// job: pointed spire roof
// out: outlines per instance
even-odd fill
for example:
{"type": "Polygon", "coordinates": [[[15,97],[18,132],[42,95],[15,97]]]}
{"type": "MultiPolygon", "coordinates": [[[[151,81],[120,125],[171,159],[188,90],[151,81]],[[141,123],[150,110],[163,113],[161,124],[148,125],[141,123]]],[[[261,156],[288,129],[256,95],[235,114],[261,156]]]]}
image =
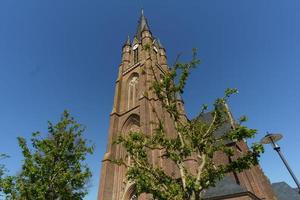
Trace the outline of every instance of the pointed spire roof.
{"type": "Polygon", "coordinates": [[[149,31],[149,25],[148,25],[146,17],[144,16],[144,12],[142,8],[141,13],[141,14],[138,24],[136,34],[137,39],[139,40],[141,39],[141,35],[142,31],[146,30],[149,31]]]}
{"type": "Polygon", "coordinates": [[[146,23],[143,28],[142,31],[149,31],[149,28],[147,23],[146,23]]]}
{"type": "Polygon", "coordinates": [[[131,46],[129,45],[131,45],[130,38],[128,35],[126,42],[125,41],[124,46],[127,45],[131,46]]]}

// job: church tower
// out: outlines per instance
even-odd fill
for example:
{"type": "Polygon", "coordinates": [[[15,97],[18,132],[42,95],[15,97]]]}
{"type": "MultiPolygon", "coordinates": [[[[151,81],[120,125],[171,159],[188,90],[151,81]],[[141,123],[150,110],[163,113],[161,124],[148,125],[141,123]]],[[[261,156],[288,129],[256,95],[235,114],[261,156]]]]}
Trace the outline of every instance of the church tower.
{"type": "MultiPolygon", "coordinates": [[[[172,121],[163,110],[159,102],[149,90],[151,84],[155,78],[159,80],[169,69],[167,63],[166,52],[159,39],[153,36],[150,30],[147,20],[142,12],[138,24],[135,36],[132,40],[128,37],[122,48],[122,58],[115,86],[115,93],[113,107],[110,117],[110,124],[107,150],[104,156],[104,160],[109,159],[117,159],[125,156],[125,151],[118,145],[113,145],[113,141],[121,134],[125,134],[133,130],[139,130],[144,133],[151,134],[154,128],[151,122],[156,120],[155,114],[152,111],[153,107],[156,111],[165,122],[166,134],[171,135],[175,130],[172,121]]],[[[100,183],[98,194],[98,200],[144,200],[148,199],[146,195],[143,195],[138,198],[135,194],[135,189],[133,183],[127,183],[125,177],[126,170],[125,167],[113,164],[105,160],[102,164],[100,183]]],[[[264,175],[259,166],[257,166],[242,173],[229,175],[231,183],[244,188],[238,191],[238,195],[231,194],[229,195],[215,195],[213,199],[261,199],[275,200],[269,181],[264,175]]],[[[175,167],[169,163],[158,158],[160,152],[152,152],[150,156],[153,163],[163,168],[171,173],[176,171],[175,167]]],[[[237,150],[237,154],[247,150],[247,145],[244,143],[234,144],[237,150]]],[[[230,158],[220,154],[215,156],[219,162],[230,162],[230,158]]],[[[183,103],[179,98],[178,103],[183,106],[183,103]]],[[[212,199],[210,196],[206,199],[212,199]]]]}

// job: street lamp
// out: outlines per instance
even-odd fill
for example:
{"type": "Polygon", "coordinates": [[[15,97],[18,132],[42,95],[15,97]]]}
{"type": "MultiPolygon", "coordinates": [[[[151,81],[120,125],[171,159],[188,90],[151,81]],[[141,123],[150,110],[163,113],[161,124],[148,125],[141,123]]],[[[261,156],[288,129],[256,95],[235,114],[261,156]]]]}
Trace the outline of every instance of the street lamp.
{"type": "Polygon", "coordinates": [[[280,134],[273,134],[267,133],[267,135],[263,138],[261,139],[261,143],[264,144],[271,144],[273,148],[279,155],[281,159],[285,165],[289,172],[296,184],[299,190],[299,194],[300,192],[300,186],[299,182],[291,169],[288,164],[281,151],[280,152],[280,147],[276,142],[280,140],[283,136],[280,134]]]}

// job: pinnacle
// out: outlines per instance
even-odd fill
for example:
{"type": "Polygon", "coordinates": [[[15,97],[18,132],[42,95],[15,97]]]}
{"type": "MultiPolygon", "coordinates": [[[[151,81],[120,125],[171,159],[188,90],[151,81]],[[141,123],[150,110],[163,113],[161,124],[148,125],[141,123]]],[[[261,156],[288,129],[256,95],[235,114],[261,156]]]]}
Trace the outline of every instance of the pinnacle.
{"type": "Polygon", "coordinates": [[[130,45],[131,43],[130,42],[130,38],[128,34],[126,42],[125,41],[124,45],[130,45]]]}
{"type": "Polygon", "coordinates": [[[127,45],[130,45],[131,44],[130,41],[130,37],[128,35],[127,40],[125,44],[127,45]]]}

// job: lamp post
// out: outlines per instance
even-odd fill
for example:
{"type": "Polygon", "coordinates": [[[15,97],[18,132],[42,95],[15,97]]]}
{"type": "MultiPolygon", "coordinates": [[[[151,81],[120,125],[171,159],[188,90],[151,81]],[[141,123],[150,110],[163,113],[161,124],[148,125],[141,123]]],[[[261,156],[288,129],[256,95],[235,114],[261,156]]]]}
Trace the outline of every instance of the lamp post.
{"type": "Polygon", "coordinates": [[[299,182],[296,177],[292,170],[288,164],[286,159],[284,157],[281,151],[280,152],[280,147],[276,142],[280,140],[283,136],[280,134],[273,134],[267,133],[267,135],[263,138],[261,139],[261,143],[264,144],[271,144],[273,148],[279,155],[281,159],[285,165],[289,172],[296,184],[299,190],[299,194],[300,192],[300,186],[299,182]]]}

